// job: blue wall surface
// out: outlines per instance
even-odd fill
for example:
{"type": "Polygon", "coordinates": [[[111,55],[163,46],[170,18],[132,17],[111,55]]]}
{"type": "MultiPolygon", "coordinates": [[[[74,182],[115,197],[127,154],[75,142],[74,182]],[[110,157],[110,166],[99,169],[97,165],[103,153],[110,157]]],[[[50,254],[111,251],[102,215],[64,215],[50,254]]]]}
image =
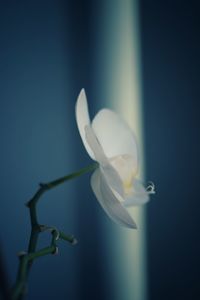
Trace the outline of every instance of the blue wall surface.
{"type": "MultiPolygon", "coordinates": [[[[98,1],[36,1],[1,1],[0,8],[0,165],[0,187],[1,191],[0,228],[1,259],[3,262],[4,272],[0,269],[0,275],[6,271],[8,284],[14,282],[18,265],[17,252],[26,249],[30,227],[28,212],[24,204],[35,193],[39,181],[48,181],[69,173],[91,163],[82,145],[76,126],[74,115],[74,107],[77,95],[82,87],[86,89],[92,114],[100,108],[98,96],[98,82],[94,81],[99,75],[95,74],[96,32],[96,14],[98,14],[98,1]]],[[[199,282],[200,259],[199,224],[199,118],[199,70],[197,66],[199,62],[198,25],[198,11],[193,1],[153,1],[141,0],[140,4],[143,74],[143,90],[145,139],[145,150],[147,166],[147,178],[151,178],[156,184],[157,194],[148,206],[147,217],[149,300],[200,299],[199,282]]],[[[115,227],[100,208],[91,191],[89,183],[89,174],[47,193],[39,205],[39,216],[41,223],[55,226],[78,237],[79,243],[76,247],[60,242],[59,256],[47,256],[34,263],[31,273],[27,300],[39,299],[104,300],[112,299],[111,282],[108,272],[108,259],[105,244],[105,232],[111,232],[115,227]]],[[[40,248],[49,244],[49,235],[45,233],[39,244],[40,248]]]]}
{"type": "MultiPolygon", "coordinates": [[[[0,157],[1,207],[1,216],[0,220],[2,253],[7,271],[9,282],[14,282],[17,270],[18,260],[16,255],[19,250],[26,250],[30,228],[28,211],[24,205],[36,191],[37,185],[40,181],[49,181],[81,168],[91,163],[82,145],[75,122],[74,108],[76,99],[81,88],[90,86],[91,70],[88,20],[89,12],[86,5],[78,3],[71,4],[64,1],[26,1],[1,4],[1,70],[0,109],[1,153],[0,157]]],[[[102,266],[99,252],[101,241],[101,233],[97,237],[99,207],[91,191],[89,184],[89,175],[62,186],[46,194],[39,205],[39,217],[42,224],[53,225],[68,233],[72,233],[79,238],[79,244],[75,247],[60,242],[59,255],[55,257],[47,256],[34,263],[30,276],[30,282],[28,299],[84,299],[92,298],[96,289],[102,285],[102,266]]],[[[44,233],[38,246],[43,247],[49,245],[49,235],[44,233]]],[[[96,299],[102,299],[103,288],[99,288],[96,299]]],[[[88,96],[93,90],[88,88],[88,96]]],[[[93,103],[90,108],[94,109],[93,103]]]]}
{"type": "Polygon", "coordinates": [[[199,112],[199,101],[200,97],[199,88],[199,59],[200,45],[198,41],[199,33],[199,12],[196,1],[151,1],[141,0],[141,24],[143,76],[144,115],[146,143],[147,178],[151,178],[156,184],[157,193],[154,200],[148,205],[147,220],[147,230],[149,277],[149,297],[153,300],[161,299],[166,300],[189,299],[196,300],[200,299],[199,273],[200,267],[200,244],[199,233],[200,229],[199,208],[199,172],[200,162],[199,155],[200,151],[199,134],[200,123],[199,112]]]}

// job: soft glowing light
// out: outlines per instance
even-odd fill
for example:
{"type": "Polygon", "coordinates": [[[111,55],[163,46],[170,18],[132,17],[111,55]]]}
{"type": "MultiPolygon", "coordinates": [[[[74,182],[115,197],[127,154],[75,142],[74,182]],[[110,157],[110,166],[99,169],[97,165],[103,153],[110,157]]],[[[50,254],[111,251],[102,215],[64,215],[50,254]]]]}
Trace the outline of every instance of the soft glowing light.
{"type": "MultiPolygon", "coordinates": [[[[136,135],[139,146],[140,178],[144,176],[144,163],[143,150],[141,88],[140,71],[140,57],[138,25],[138,1],[134,0],[128,0],[124,1],[116,0],[104,1],[100,9],[102,10],[101,21],[104,20],[105,27],[100,35],[99,52],[99,67],[101,76],[97,79],[101,84],[102,93],[101,98],[106,100],[106,105],[110,104],[111,108],[118,111],[125,119],[136,135]]],[[[118,229],[114,234],[108,234],[111,241],[110,248],[110,257],[112,257],[113,263],[110,271],[113,279],[113,283],[112,292],[115,291],[114,299],[119,300],[147,300],[146,285],[146,266],[145,243],[145,225],[144,212],[143,208],[131,208],[131,213],[139,227],[138,231],[132,232],[118,229]]],[[[130,173],[128,177],[123,181],[126,192],[128,193],[132,174],[130,173]]],[[[120,162],[115,162],[117,169],[120,162]]]]}

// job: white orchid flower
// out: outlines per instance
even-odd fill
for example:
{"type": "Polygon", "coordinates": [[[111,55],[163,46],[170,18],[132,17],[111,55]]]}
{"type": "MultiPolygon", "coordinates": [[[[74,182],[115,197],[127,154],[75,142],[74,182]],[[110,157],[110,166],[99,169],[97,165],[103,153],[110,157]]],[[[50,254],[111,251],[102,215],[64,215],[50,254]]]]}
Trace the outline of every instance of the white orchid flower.
{"type": "Polygon", "coordinates": [[[145,189],[141,182],[136,177],[138,170],[138,154],[136,142],[133,132],[125,122],[114,112],[108,109],[103,109],[99,111],[91,122],[90,120],[86,95],[84,89],[82,89],[78,97],[75,110],[76,112],[76,119],[79,131],[84,145],[89,155],[93,160],[98,162],[99,166],[94,172],[91,177],[91,186],[94,193],[101,206],[112,220],[123,226],[130,228],[137,228],[136,224],[128,212],[126,207],[144,204],[149,200],[149,194],[154,193],[154,185],[151,184],[145,189]]]}

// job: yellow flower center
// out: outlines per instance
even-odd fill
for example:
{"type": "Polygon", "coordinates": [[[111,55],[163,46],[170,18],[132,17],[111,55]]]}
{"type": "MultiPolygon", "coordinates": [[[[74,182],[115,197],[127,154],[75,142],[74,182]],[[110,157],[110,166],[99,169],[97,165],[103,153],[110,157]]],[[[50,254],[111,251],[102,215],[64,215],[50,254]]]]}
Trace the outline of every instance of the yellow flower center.
{"type": "Polygon", "coordinates": [[[137,164],[133,157],[129,155],[118,155],[120,156],[116,156],[110,159],[109,160],[111,164],[117,172],[119,175],[122,181],[125,195],[130,195],[133,191],[133,180],[137,172],[137,164]]]}

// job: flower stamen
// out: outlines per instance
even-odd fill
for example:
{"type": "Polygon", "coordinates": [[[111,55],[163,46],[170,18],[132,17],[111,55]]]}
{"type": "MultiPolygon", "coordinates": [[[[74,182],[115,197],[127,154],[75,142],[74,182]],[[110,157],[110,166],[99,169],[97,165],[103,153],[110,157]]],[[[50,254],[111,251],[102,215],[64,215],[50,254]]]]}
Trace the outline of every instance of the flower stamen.
{"type": "Polygon", "coordinates": [[[146,189],[147,193],[150,194],[155,194],[155,186],[153,182],[149,182],[149,184],[146,189]]]}

